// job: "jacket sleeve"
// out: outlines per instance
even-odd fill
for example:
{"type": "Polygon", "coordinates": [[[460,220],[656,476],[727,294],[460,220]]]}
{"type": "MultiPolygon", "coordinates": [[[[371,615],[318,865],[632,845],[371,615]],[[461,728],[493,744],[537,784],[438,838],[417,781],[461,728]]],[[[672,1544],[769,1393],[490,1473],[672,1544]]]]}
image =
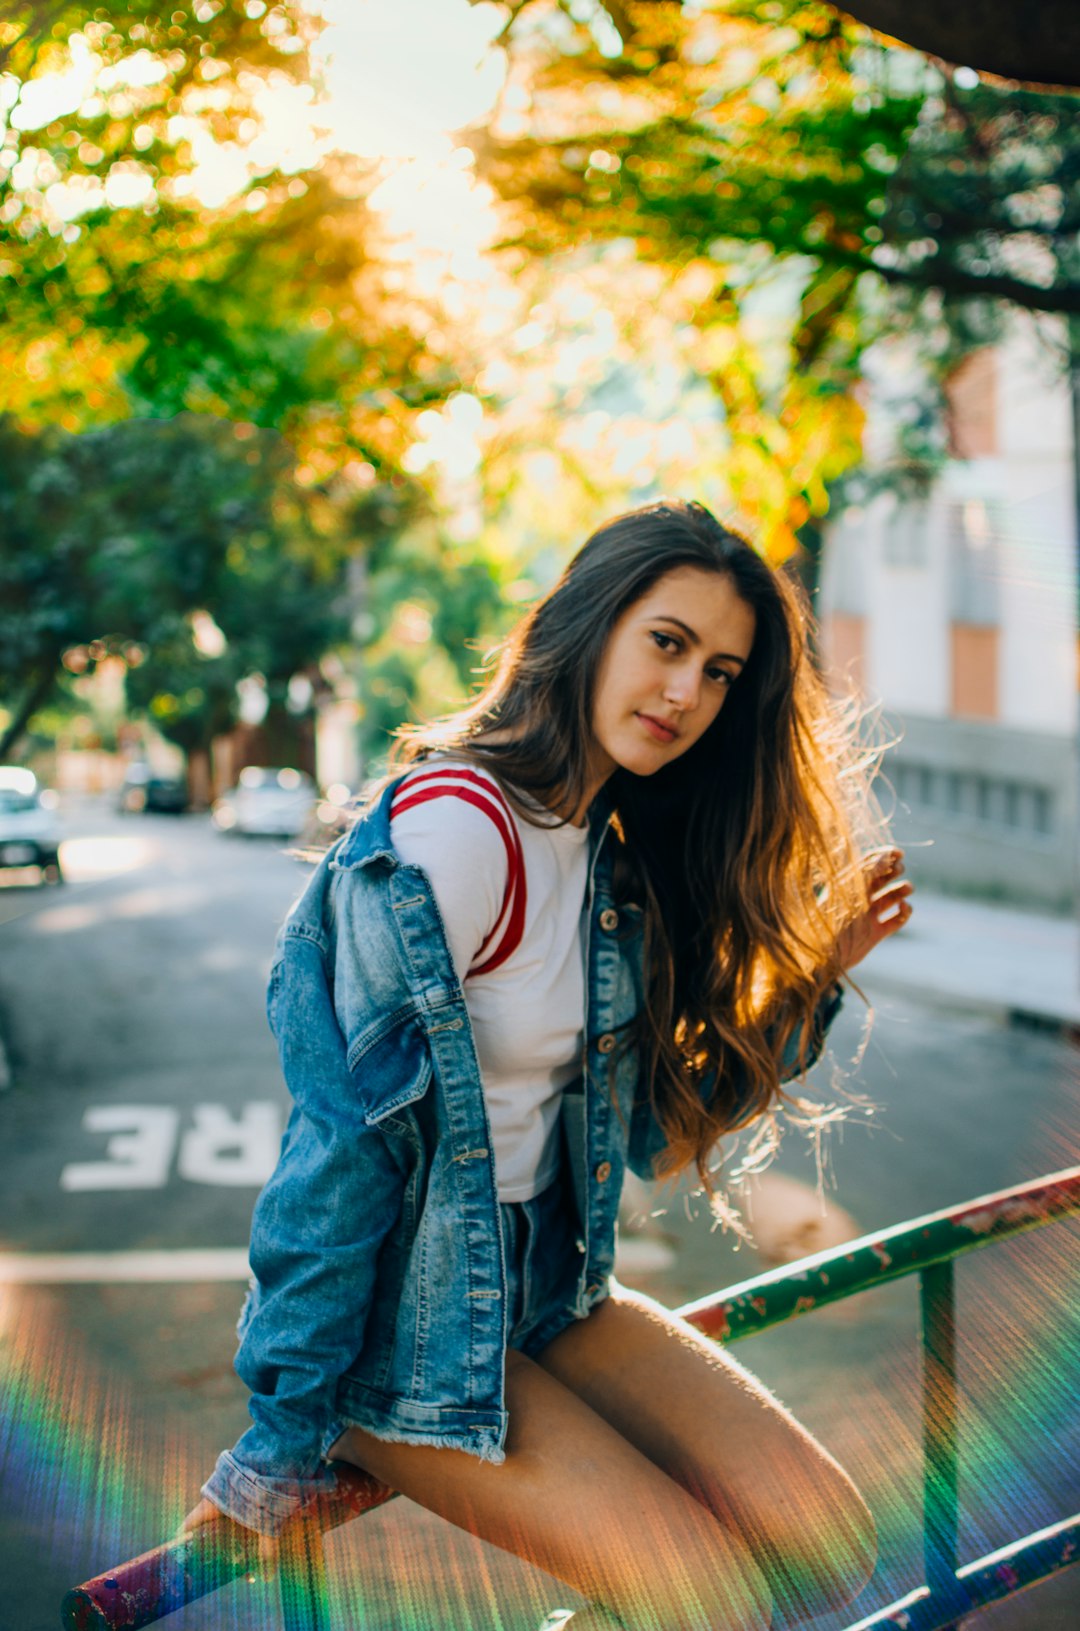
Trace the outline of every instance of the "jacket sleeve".
{"type": "MultiPolygon", "coordinates": [[[[799,1052],[800,1037],[798,1030],[789,1038],[779,1063],[779,1077],[781,1084],[785,1084],[818,1062],[824,1049],[827,1034],[842,1005],[844,988],[837,981],[824,992],[814,1012],[813,1024],[805,1062],[800,1061],[799,1052]]],[[[631,1124],[628,1158],[628,1166],[638,1176],[651,1181],[655,1176],[654,1163],[666,1146],[666,1138],[647,1097],[643,1097],[636,1106],[631,1124]]],[[[708,1077],[702,1085],[702,1097],[708,1092],[712,1078],[708,1077]]]]}
{"type": "Polygon", "coordinates": [[[254,1215],[250,1258],[254,1279],[241,1319],[236,1369],[250,1389],[252,1425],[231,1451],[224,1451],[202,1492],[220,1509],[247,1526],[273,1536],[307,1499],[334,1483],[323,1457],[333,1439],[336,1382],[361,1350],[380,1246],[399,1216],[404,1179],[382,1134],[364,1120],[362,1098],[348,1063],[346,1042],[336,1016],[323,947],[315,936],[294,931],[272,972],[267,1006],[294,1105],[277,1168],[259,1197],[254,1215]]]}

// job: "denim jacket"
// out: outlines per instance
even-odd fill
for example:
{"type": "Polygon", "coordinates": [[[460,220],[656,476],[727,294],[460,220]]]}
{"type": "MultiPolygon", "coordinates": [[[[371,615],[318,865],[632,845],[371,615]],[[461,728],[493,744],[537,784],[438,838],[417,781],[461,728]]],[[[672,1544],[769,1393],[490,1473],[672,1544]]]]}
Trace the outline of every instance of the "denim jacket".
{"type": "MultiPolygon", "coordinates": [[[[253,1278],[239,1321],[236,1369],[251,1391],[252,1427],[221,1457],[203,1491],[221,1510],[258,1531],[274,1535],[304,1500],[334,1483],[326,1452],[351,1422],[388,1441],[455,1447],[497,1464],[505,1459],[505,1274],[491,1141],[469,1018],[427,875],[395,854],[389,837],[393,784],[321,860],[279,934],[268,990],[268,1011],[293,1103],[277,1166],[255,1205],[250,1255],[253,1278]]],[[[563,1096],[563,1130],[577,1198],[579,1265],[566,1284],[567,1318],[584,1317],[608,1292],[615,1251],[617,1211],[626,1167],[648,1179],[664,1142],[632,1049],[617,1049],[617,1040],[643,1003],[642,907],[613,899],[611,805],[602,792],[590,810],[590,868],[584,911],[586,1006],[583,1079],[563,1096]]],[[[835,986],[819,1007],[811,1058],[816,1058],[841,999],[835,986]]]]}

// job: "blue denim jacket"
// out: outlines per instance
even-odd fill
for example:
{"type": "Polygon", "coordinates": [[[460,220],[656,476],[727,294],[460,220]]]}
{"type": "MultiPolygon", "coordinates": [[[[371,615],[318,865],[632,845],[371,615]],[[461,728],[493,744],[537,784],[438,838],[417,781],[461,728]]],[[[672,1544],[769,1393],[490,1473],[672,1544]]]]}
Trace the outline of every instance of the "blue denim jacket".
{"type": "MultiPolygon", "coordinates": [[[[251,1391],[252,1427],[220,1458],[203,1492],[226,1513],[262,1533],[275,1534],[303,1501],[334,1481],[325,1455],[344,1427],[356,1422],[384,1440],[458,1448],[501,1463],[508,1420],[503,1393],[506,1281],[491,1143],[470,1023],[427,874],[400,859],[389,840],[392,785],[322,859],[278,936],[267,1009],[294,1104],[277,1166],[255,1205],[251,1243],[252,1284],[241,1314],[236,1369],[251,1391]]],[[[641,907],[613,901],[609,804],[602,793],[590,810],[590,870],[585,906],[586,1015],[583,1080],[564,1096],[564,1132],[577,1195],[580,1259],[566,1280],[566,1316],[583,1318],[608,1292],[614,1257],[617,1213],[625,1169],[649,1178],[664,1141],[631,1049],[617,1052],[612,1095],[607,1080],[620,1031],[637,1014],[643,998],[641,907]]],[[[814,1057],[841,1001],[835,987],[819,1008],[814,1057]]]]}

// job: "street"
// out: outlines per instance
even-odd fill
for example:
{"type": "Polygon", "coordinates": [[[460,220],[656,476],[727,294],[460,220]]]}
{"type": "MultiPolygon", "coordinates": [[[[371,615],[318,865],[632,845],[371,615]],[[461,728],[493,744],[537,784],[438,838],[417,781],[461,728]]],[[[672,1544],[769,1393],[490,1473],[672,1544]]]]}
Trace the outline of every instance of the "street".
{"type": "MultiPolygon", "coordinates": [[[[306,874],[277,844],[223,838],[201,817],[120,817],[98,803],[68,811],[67,886],[33,890],[6,878],[0,885],[0,1033],[7,1046],[12,1080],[0,1103],[0,1371],[1,1631],[54,1631],[67,1587],[163,1540],[193,1503],[218,1451],[244,1430],[245,1396],[230,1368],[251,1205],[275,1158],[288,1102],[262,1006],[275,929],[306,874]],[[22,1254],[57,1255],[46,1283],[34,1283],[22,1254]],[[164,1253],[150,1279],[129,1254],[164,1253]]],[[[847,1085],[875,1106],[830,1131],[823,1162],[826,1197],[860,1235],[1074,1163],[1077,1054],[1065,1036],[878,990],[868,963],[865,988],[879,1011],[865,1057],[847,1085]]],[[[1073,1403],[1080,1389],[1075,1222],[968,1257],[959,1269],[962,1412],[962,1556],[972,1558],[1080,1507],[1080,1437],[1073,1403]]],[[[866,1493],[881,1530],[882,1563],[857,1612],[866,1614],[921,1580],[918,1550],[918,1362],[916,1285],[909,1280],[851,1300],[738,1346],[737,1357],[760,1375],[851,1471],[866,1493]]],[[[383,1631],[402,1625],[400,1582],[408,1582],[418,1626],[527,1629],[573,1593],[400,1500],[334,1537],[328,1548],[345,1624],[383,1631]]],[[[711,1228],[706,1206],[683,1188],[647,1197],[645,1234],[626,1228],[622,1277],[671,1306],[759,1271],[763,1258],[711,1228]]],[[[818,1218],[814,1142],[790,1127],[774,1170],[742,1203],[762,1240],[776,1241],[769,1194],[804,1197],[802,1217],[818,1218]]],[[[1076,1571],[980,1619],[987,1631],[1066,1631],[1080,1612],[1076,1571]]],[[[272,1595],[256,1585],[231,1588],[169,1622],[181,1626],[277,1626],[272,1595]]],[[[833,1037],[836,1060],[850,1060],[861,1040],[861,1005],[850,995],[833,1037]]],[[[810,1079],[815,1093],[837,1103],[826,1063],[810,1079]]],[[[852,1610],[816,1624],[841,1627],[859,1616],[852,1610]]]]}

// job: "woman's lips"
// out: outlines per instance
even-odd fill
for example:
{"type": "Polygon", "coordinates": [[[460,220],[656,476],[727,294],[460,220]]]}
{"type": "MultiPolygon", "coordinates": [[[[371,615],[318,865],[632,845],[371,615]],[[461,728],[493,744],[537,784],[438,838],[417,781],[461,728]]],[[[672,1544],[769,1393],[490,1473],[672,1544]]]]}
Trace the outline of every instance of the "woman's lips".
{"type": "Polygon", "coordinates": [[[674,740],[677,734],[675,730],[664,725],[653,717],[639,712],[636,716],[654,739],[664,743],[668,743],[674,740]]]}

